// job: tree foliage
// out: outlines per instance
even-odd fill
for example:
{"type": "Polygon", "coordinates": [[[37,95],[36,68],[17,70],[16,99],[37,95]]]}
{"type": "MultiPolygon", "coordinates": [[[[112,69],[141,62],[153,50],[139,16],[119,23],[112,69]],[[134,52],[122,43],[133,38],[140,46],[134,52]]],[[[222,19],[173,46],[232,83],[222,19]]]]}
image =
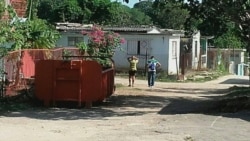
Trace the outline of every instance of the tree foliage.
{"type": "Polygon", "coordinates": [[[153,20],[154,24],[158,25],[163,28],[182,29],[184,29],[184,25],[187,18],[188,18],[189,12],[185,9],[182,7],[182,3],[174,0],[164,1],[166,0],[155,0],[153,5],[154,13],[154,18],[153,20]]]}
{"type": "Polygon", "coordinates": [[[48,0],[40,0],[40,1],[37,7],[38,11],[37,15],[40,18],[48,20],[50,22],[65,22],[69,21],[73,22],[77,22],[78,20],[82,20],[83,12],[80,6],[79,5],[78,0],[52,0],[54,1],[48,0]]]}
{"type": "Polygon", "coordinates": [[[201,31],[202,35],[213,35],[218,38],[221,37],[221,38],[225,36],[225,32],[227,34],[229,29],[231,28],[228,23],[229,23],[233,22],[234,24],[235,32],[233,32],[234,36],[238,37],[237,36],[241,37],[241,40],[250,45],[250,36],[249,38],[250,32],[249,26],[250,20],[249,14],[250,5],[250,1],[248,0],[216,0],[218,1],[212,0],[203,0],[201,4],[198,0],[188,0],[188,2],[186,5],[188,8],[192,17],[189,17],[186,23],[186,29],[192,29],[191,25],[192,25],[193,21],[199,21],[201,22],[197,25],[197,29],[201,31]]]}
{"type": "Polygon", "coordinates": [[[125,6],[118,2],[112,2],[109,0],[62,0],[64,1],[58,0],[53,1],[47,0],[41,0],[37,8],[38,10],[38,17],[47,20],[51,23],[60,22],[68,22],[85,23],[87,24],[92,23],[102,25],[123,25],[146,24],[150,24],[151,22],[149,17],[142,12],[130,9],[129,7],[125,6]]]}
{"type": "Polygon", "coordinates": [[[10,20],[6,21],[1,21],[0,24],[1,28],[0,33],[0,45],[3,47],[7,47],[11,44],[11,50],[16,50],[26,48],[50,48],[54,47],[56,42],[59,37],[59,33],[54,29],[45,21],[40,19],[28,20],[25,21],[24,19],[18,18],[12,7],[8,7],[8,11],[10,16],[10,20]]]}
{"type": "Polygon", "coordinates": [[[152,15],[153,17],[153,10],[154,12],[153,5],[153,1],[152,0],[150,1],[143,1],[135,4],[133,8],[139,9],[141,11],[147,15],[151,17],[152,15]]]}
{"type": "MultiPolygon", "coordinates": [[[[202,0],[202,2],[199,0],[153,0],[139,1],[134,6],[134,8],[130,8],[121,4],[120,2],[112,2],[109,0],[59,0],[52,1],[48,0],[40,0],[38,7],[38,17],[49,20],[50,23],[59,22],[64,22],[91,23],[95,23],[101,25],[125,26],[132,25],[150,25],[152,24],[162,28],[183,29],[189,34],[191,34],[197,30],[201,30],[201,35],[210,36],[215,36],[215,38],[221,38],[225,39],[226,36],[242,37],[237,41],[246,41],[250,46],[250,31],[249,27],[250,19],[249,13],[250,5],[250,0],[202,0]],[[230,32],[232,27],[235,32],[230,32]]],[[[122,2],[129,2],[129,0],[125,0],[122,2]]]]}
{"type": "Polygon", "coordinates": [[[239,36],[235,36],[238,35],[234,32],[236,32],[234,26],[234,24],[233,26],[231,22],[231,26],[232,25],[230,29],[222,35],[218,37],[214,40],[214,45],[219,48],[242,48],[244,47],[244,43],[241,40],[239,36]]]}
{"type": "Polygon", "coordinates": [[[152,25],[152,23],[151,18],[144,13],[135,8],[132,8],[129,13],[130,13],[131,17],[130,15],[130,25],[152,25]]]}
{"type": "Polygon", "coordinates": [[[5,1],[4,0],[0,0],[0,16],[1,18],[4,14],[5,10],[5,1]]]}

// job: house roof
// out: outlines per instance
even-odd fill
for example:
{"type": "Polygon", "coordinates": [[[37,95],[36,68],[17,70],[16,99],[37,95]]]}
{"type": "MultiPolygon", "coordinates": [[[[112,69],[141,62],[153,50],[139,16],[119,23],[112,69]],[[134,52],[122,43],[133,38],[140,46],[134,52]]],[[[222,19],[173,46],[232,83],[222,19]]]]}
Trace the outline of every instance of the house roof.
{"type": "MultiPolygon", "coordinates": [[[[175,36],[182,36],[184,35],[184,31],[180,30],[166,29],[160,29],[154,26],[142,26],[124,27],[117,27],[113,26],[115,27],[103,27],[103,30],[106,31],[112,31],[122,33],[130,33],[147,34],[165,34],[175,36]]],[[[84,30],[88,31],[89,29],[90,31],[93,26],[93,24],[88,24],[70,23],[56,23],[56,29],[60,31],[64,31],[79,32],[84,30]]]]}

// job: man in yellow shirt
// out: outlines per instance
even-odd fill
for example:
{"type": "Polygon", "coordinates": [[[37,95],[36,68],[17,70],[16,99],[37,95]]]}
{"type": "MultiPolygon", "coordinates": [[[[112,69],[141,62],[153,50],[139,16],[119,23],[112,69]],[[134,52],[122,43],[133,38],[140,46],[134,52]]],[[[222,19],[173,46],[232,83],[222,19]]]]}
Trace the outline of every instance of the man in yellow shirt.
{"type": "Polygon", "coordinates": [[[139,61],[139,59],[137,57],[133,56],[131,57],[129,57],[127,58],[129,63],[130,63],[129,76],[129,87],[134,86],[135,79],[135,75],[137,71],[137,64],[139,61]],[[132,86],[131,84],[132,81],[132,86]]]}

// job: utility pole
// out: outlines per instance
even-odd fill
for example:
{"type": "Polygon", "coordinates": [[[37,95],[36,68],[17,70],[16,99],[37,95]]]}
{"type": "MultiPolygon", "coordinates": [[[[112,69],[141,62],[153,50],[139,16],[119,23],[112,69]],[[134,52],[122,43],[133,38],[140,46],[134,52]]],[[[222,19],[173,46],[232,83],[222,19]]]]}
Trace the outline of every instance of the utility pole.
{"type": "Polygon", "coordinates": [[[30,0],[29,9],[29,15],[28,20],[31,20],[32,10],[33,4],[33,0],[30,0]]]}

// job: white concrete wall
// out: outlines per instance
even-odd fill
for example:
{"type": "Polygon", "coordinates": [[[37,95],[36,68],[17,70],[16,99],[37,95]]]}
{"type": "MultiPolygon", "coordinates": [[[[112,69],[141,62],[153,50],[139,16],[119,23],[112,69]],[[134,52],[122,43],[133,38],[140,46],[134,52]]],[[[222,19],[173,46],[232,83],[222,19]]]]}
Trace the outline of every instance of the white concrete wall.
{"type": "Polygon", "coordinates": [[[76,47],[74,46],[68,46],[68,37],[83,37],[85,42],[89,41],[88,40],[88,37],[85,35],[84,37],[83,35],[79,33],[75,33],[61,32],[61,38],[57,41],[56,46],[57,47],[76,47]]]}
{"type": "Polygon", "coordinates": [[[145,39],[150,41],[149,44],[147,51],[148,57],[144,56],[134,55],[140,58],[139,59],[138,69],[145,69],[145,65],[150,56],[154,56],[161,64],[162,65],[161,68],[162,70],[167,71],[168,69],[168,62],[169,44],[169,38],[168,36],[160,35],[120,35],[126,40],[125,44],[122,44],[122,51],[121,51],[117,49],[115,54],[113,58],[115,62],[117,70],[118,69],[124,69],[124,70],[128,69],[128,65],[127,57],[132,56],[128,54],[127,53],[127,49],[128,43],[127,45],[127,40],[134,39],[145,39]]]}
{"type": "MultiPolygon", "coordinates": [[[[127,47],[128,45],[127,40],[128,36],[124,35],[121,36],[125,39],[125,43],[121,45],[121,47],[116,49],[115,53],[112,59],[115,61],[115,67],[120,70],[122,69],[126,70],[127,69],[129,64],[128,65],[127,56],[127,47]]],[[[139,57],[139,61],[141,61],[140,59],[139,57]]]]}
{"type": "Polygon", "coordinates": [[[172,75],[177,74],[177,70],[179,73],[179,63],[180,59],[179,61],[180,57],[180,37],[171,37],[169,41],[169,51],[168,55],[169,53],[168,60],[169,66],[168,70],[168,74],[172,75]],[[172,42],[177,42],[176,55],[172,53],[174,53],[173,51],[172,42]]]}
{"type": "Polygon", "coordinates": [[[151,38],[154,39],[151,42],[152,47],[152,51],[151,51],[150,55],[155,57],[155,59],[157,59],[161,64],[161,69],[165,71],[168,71],[169,67],[169,62],[168,58],[169,54],[169,36],[163,35],[153,35],[155,36],[151,38]]]}
{"type": "Polygon", "coordinates": [[[197,33],[197,34],[193,36],[192,45],[192,69],[197,69],[198,68],[198,64],[200,55],[200,32],[197,33]],[[195,46],[197,42],[197,54],[195,54],[195,46]]]}
{"type": "MultiPolygon", "coordinates": [[[[113,57],[114,62],[115,60],[115,65],[117,69],[126,70],[129,68],[129,64],[127,60],[127,57],[132,56],[127,53],[127,49],[128,43],[127,45],[127,40],[134,39],[132,40],[139,39],[144,39],[149,41],[148,50],[147,48],[148,57],[144,56],[134,55],[138,57],[139,57],[140,60],[138,65],[138,69],[145,69],[145,65],[150,56],[154,56],[161,64],[161,70],[166,71],[170,74],[176,74],[177,69],[176,68],[176,58],[172,58],[168,56],[172,56],[172,51],[171,47],[172,45],[172,41],[177,41],[177,64],[179,68],[180,41],[180,37],[176,36],[163,35],[151,34],[144,35],[134,34],[126,35],[128,34],[121,34],[121,38],[122,37],[126,40],[124,44],[121,45],[121,51],[118,47],[117,49],[114,56],[113,57]]],[[[61,38],[56,42],[57,47],[69,47],[68,44],[68,37],[72,36],[73,37],[83,37],[81,34],[73,33],[61,32],[61,38]]],[[[86,43],[88,40],[87,36],[84,36],[84,40],[86,43]]]]}

